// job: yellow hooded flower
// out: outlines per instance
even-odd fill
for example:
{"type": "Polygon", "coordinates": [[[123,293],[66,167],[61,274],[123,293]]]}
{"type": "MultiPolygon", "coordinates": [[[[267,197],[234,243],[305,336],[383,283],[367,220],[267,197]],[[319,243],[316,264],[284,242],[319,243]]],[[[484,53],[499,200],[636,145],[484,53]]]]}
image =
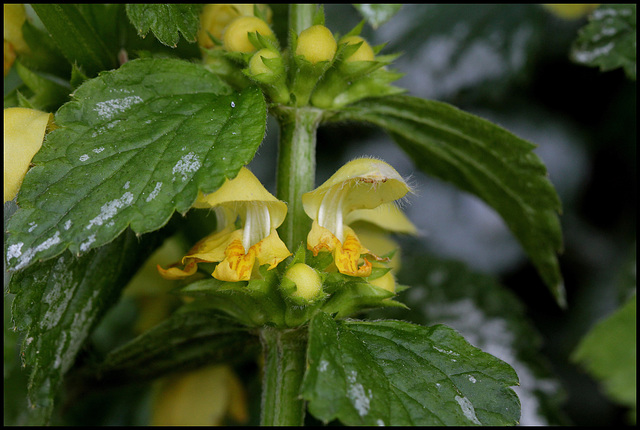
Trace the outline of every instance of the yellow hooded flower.
{"type": "Polygon", "coordinates": [[[235,179],[227,180],[220,189],[208,195],[200,195],[193,207],[215,209],[221,229],[199,241],[182,260],[185,269],[171,267],[166,270],[158,266],[161,275],[168,279],[179,279],[192,275],[197,271],[197,262],[219,262],[211,276],[217,279],[232,282],[249,280],[258,266],[268,264],[270,271],[291,254],[276,232],[276,228],[282,224],[287,212],[287,204],[277,199],[266,190],[255,176],[247,168],[242,168],[235,179]],[[243,228],[235,229],[235,221],[239,215],[243,228]],[[257,260],[258,265],[254,267],[257,260]]]}
{"type": "Polygon", "coordinates": [[[25,9],[23,4],[4,4],[4,76],[7,75],[16,57],[16,55],[30,50],[23,37],[22,31],[22,27],[26,19],[25,9]]]}
{"type": "Polygon", "coordinates": [[[229,417],[235,423],[244,424],[248,419],[248,411],[246,393],[239,379],[228,365],[214,365],[191,371],[181,373],[164,378],[156,388],[153,404],[152,425],[157,426],[202,426],[221,425],[225,424],[225,418],[229,417]]]}
{"type": "MultiPolygon", "coordinates": [[[[328,251],[333,253],[335,265],[341,273],[353,276],[365,277],[371,274],[372,265],[365,257],[361,264],[360,259],[362,255],[369,255],[375,260],[381,259],[362,245],[357,235],[348,225],[367,214],[358,210],[371,210],[395,201],[405,196],[411,189],[394,168],[382,161],[368,158],[360,158],[347,163],[322,185],[316,189],[302,196],[304,210],[313,220],[312,228],[307,238],[307,246],[316,256],[319,251],[328,251]]],[[[393,211],[389,211],[391,215],[387,222],[394,223],[393,211]]],[[[384,224],[385,228],[393,230],[393,224],[384,224]]],[[[386,222],[380,217],[381,222],[386,222]]]]}
{"type": "Polygon", "coordinates": [[[573,20],[581,18],[590,13],[597,8],[601,4],[543,4],[543,7],[550,11],[555,15],[561,18],[568,20],[573,20]]]}
{"type": "Polygon", "coordinates": [[[4,202],[12,200],[16,195],[29,168],[31,160],[41,147],[48,127],[52,126],[53,114],[26,108],[9,108],[4,110],[4,202]]]}

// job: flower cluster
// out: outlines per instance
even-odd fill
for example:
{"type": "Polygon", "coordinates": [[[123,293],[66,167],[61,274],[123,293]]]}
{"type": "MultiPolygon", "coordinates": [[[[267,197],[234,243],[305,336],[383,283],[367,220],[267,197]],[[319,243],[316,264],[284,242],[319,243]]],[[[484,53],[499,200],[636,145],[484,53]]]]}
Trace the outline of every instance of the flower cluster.
{"type": "Polygon", "coordinates": [[[344,36],[334,35],[325,25],[315,24],[297,34],[291,34],[289,49],[281,49],[277,38],[269,25],[271,10],[263,5],[210,5],[205,8],[201,16],[202,31],[198,39],[205,52],[205,61],[211,70],[224,78],[233,85],[240,87],[253,83],[258,84],[273,103],[300,107],[310,105],[324,109],[338,108],[367,97],[376,97],[398,93],[404,91],[389,84],[402,76],[385,68],[398,56],[394,55],[377,55],[384,45],[373,47],[360,35],[364,21],[344,36]]]}
{"type": "Polygon", "coordinates": [[[412,190],[393,167],[379,159],[361,158],[347,163],[322,185],[301,197],[304,209],[313,222],[304,246],[289,261],[282,264],[292,253],[279,237],[276,229],[283,223],[287,213],[287,205],[270,194],[247,168],[242,168],[236,178],[227,180],[219,190],[207,195],[200,194],[193,207],[208,208],[215,211],[218,221],[218,229],[194,245],[179,262],[167,268],[158,266],[159,273],[167,279],[186,279],[198,273],[198,263],[217,263],[211,275],[222,286],[229,282],[235,288],[255,288],[254,281],[263,282],[271,271],[281,273],[274,278],[286,298],[297,306],[331,303],[330,297],[340,290],[342,285],[352,283],[360,296],[365,285],[378,303],[395,295],[393,249],[384,236],[389,232],[415,234],[415,228],[395,203],[412,190]]]}

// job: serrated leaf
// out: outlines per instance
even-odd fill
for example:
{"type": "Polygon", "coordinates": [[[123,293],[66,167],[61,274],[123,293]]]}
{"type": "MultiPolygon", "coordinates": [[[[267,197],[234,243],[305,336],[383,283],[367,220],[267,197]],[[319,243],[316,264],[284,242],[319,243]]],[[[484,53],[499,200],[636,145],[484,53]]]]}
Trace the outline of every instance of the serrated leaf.
{"type": "Polygon", "coordinates": [[[181,33],[188,42],[195,42],[197,38],[197,34],[199,26],[199,18],[200,6],[193,4],[127,4],[126,9],[127,15],[141,37],[145,37],[150,30],[159,41],[164,44],[171,47],[176,47],[181,33]]]}
{"type": "Polygon", "coordinates": [[[256,356],[260,350],[259,338],[250,334],[247,328],[235,323],[215,310],[197,304],[185,305],[161,323],[122,346],[109,353],[102,364],[97,368],[99,378],[107,383],[111,381],[143,380],[158,377],[172,372],[181,371],[207,364],[232,362],[236,364],[244,358],[256,356]]]}
{"type": "Polygon", "coordinates": [[[105,43],[100,37],[96,31],[81,13],[77,5],[69,4],[31,4],[59,49],[70,64],[78,64],[89,76],[95,76],[99,71],[111,69],[117,66],[116,56],[115,52],[110,52],[105,43]]]}
{"type": "Polygon", "coordinates": [[[147,236],[141,240],[128,230],[108,245],[77,258],[68,253],[13,275],[9,287],[9,292],[16,294],[12,308],[12,313],[15,326],[19,331],[26,331],[22,349],[24,364],[31,369],[29,380],[29,398],[31,405],[31,412],[37,424],[43,424],[37,420],[47,421],[52,411],[54,398],[65,374],[71,367],[85,340],[105,312],[118,298],[121,290],[151,251],[158,236],[147,236]]]}
{"type": "Polygon", "coordinates": [[[608,396],[620,403],[632,408],[636,408],[636,354],[637,350],[636,339],[636,330],[637,326],[636,311],[637,301],[635,293],[628,301],[611,315],[594,326],[581,341],[572,355],[571,359],[582,366],[596,379],[602,383],[608,396]]]}
{"type": "Polygon", "coordinates": [[[636,77],[636,4],[603,4],[590,15],[588,24],[579,31],[578,37],[572,46],[571,57],[576,62],[589,66],[598,66],[603,72],[622,67],[629,78],[635,81],[636,77]]]}
{"type": "MultiPolygon", "coordinates": [[[[568,422],[562,411],[565,393],[559,381],[555,378],[550,365],[541,351],[542,337],[528,318],[524,304],[506,287],[502,285],[492,276],[474,271],[461,262],[443,259],[432,255],[417,253],[402,255],[402,264],[397,276],[398,282],[411,286],[399,299],[410,308],[401,312],[395,311],[375,314],[370,317],[399,318],[422,325],[444,324],[456,330],[473,345],[508,363],[517,373],[521,384],[513,389],[521,400],[522,406],[520,424],[524,426],[539,425],[562,425],[568,422]]],[[[416,250],[418,243],[409,243],[406,248],[416,250]]]]}
{"type": "Polygon", "coordinates": [[[426,173],[452,183],[462,190],[478,196],[499,213],[528,254],[540,275],[560,305],[565,306],[565,292],[556,254],[562,250],[562,235],[558,218],[561,204],[554,188],[548,179],[546,167],[533,151],[535,146],[490,122],[445,103],[408,96],[393,96],[363,101],[348,107],[331,120],[357,120],[369,122],[384,128],[403,149],[411,156],[418,168],[426,173]]]}
{"type": "Polygon", "coordinates": [[[470,345],[452,329],[441,325],[424,327],[400,321],[335,321],[328,314],[320,313],[310,323],[308,358],[309,366],[302,386],[302,396],[309,401],[308,409],[316,417],[326,422],[337,418],[345,425],[495,425],[516,424],[520,415],[520,402],[510,386],[518,384],[518,377],[510,366],[470,345]]]}
{"type": "Polygon", "coordinates": [[[9,222],[5,253],[9,270],[21,269],[40,259],[52,258],[68,247],[75,255],[110,242],[129,225],[137,234],[157,230],[166,223],[174,211],[186,212],[195,200],[199,190],[208,193],[215,191],[226,179],[235,177],[240,168],[251,161],[265,133],[266,107],[262,93],[253,86],[237,94],[217,77],[199,65],[172,59],[142,59],[128,62],[119,69],[85,82],[74,92],[75,100],[64,105],[56,114],[55,121],[61,128],[49,134],[42,148],[32,161],[36,166],[27,173],[18,197],[19,209],[9,222]]]}
{"type": "Polygon", "coordinates": [[[369,23],[375,29],[389,20],[399,11],[402,6],[401,4],[354,4],[354,6],[358,11],[369,23]]]}

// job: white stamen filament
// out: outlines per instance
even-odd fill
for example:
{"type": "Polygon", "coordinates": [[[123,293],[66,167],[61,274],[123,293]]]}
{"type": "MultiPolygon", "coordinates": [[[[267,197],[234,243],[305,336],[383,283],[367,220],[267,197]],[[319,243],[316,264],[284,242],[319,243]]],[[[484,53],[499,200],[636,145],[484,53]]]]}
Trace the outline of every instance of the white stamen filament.
{"type": "Polygon", "coordinates": [[[343,202],[347,192],[343,189],[333,188],[326,192],[319,207],[317,220],[319,225],[326,228],[330,231],[342,242],[344,241],[343,234],[343,202]]]}
{"type": "Polygon", "coordinates": [[[246,207],[243,235],[243,246],[246,253],[252,245],[254,245],[269,235],[271,228],[271,223],[270,214],[267,206],[263,204],[248,204],[246,207]]]}

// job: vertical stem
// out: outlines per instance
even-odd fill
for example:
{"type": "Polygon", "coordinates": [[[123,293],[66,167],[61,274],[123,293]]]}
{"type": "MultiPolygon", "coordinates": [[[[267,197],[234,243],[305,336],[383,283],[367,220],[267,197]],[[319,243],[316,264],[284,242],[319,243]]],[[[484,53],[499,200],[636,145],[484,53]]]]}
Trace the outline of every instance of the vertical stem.
{"type": "Polygon", "coordinates": [[[300,244],[306,242],[306,238],[311,226],[311,221],[304,211],[301,196],[314,188],[316,165],[315,151],[316,147],[316,134],[323,112],[318,109],[307,107],[300,108],[280,107],[276,113],[280,127],[279,150],[276,182],[277,186],[277,197],[288,203],[288,211],[286,219],[279,229],[280,236],[290,250],[294,253],[300,244]]]}
{"type": "Polygon", "coordinates": [[[317,9],[317,4],[291,4],[289,7],[289,28],[293,30],[297,34],[313,25],[313,17],[317,9]]]}
{"type": "Polygon", "coordinates": [[[307,327],[286,330],[269,327],[263,327],[260,333],[260,338],[262,343],[265,361],[264,376],[262,386],[261,425],[266,426],[295,426],[300,426],[304,423],[305,407],[304,401],[300,396],[300,389],[306,365],[307,327]]]}

